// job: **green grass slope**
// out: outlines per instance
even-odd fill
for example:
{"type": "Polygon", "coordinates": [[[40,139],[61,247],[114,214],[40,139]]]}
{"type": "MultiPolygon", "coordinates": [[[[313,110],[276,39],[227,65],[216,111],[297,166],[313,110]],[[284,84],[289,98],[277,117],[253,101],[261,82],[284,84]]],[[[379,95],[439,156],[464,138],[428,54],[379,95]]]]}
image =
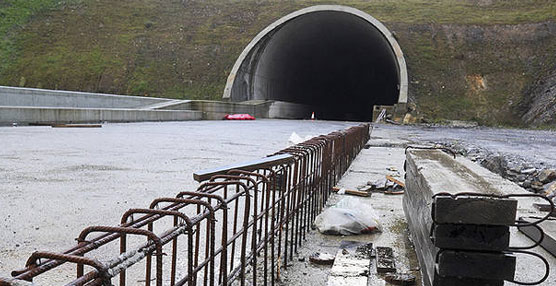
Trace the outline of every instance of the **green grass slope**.
{"type": "Polygon", "coordinates": [[[419,113],[426,118],[473,119],[488,124],[521,124],[522,107],[529,97],[525,91],[540,78],[554,70],[556,49],[555,29],[556,3],[545,0],[463,0],[301,1],[263,1],[241,0],[220,1],[182,0],[65,0],[0,0],[0,85],[4,85],[194,99],[220,99],[228,73],[244,46],[262,29],[282,16],[304,7],[321,4],[343,4],[363,10],[381,21],[395,33],[406,56],[410,73],[410,98],[417,103],[419,113]]]}

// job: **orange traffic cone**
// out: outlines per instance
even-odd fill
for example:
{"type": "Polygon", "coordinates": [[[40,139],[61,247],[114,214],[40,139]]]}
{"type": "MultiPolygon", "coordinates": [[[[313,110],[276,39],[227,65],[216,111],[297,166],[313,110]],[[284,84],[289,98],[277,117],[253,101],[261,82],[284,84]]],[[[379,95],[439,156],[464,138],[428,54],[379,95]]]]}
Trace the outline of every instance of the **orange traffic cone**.
{"type": "Polygon", "coordinates": [[[311,120],[315,120],[315,112],[312,112],[311,119],[311,120]]]}

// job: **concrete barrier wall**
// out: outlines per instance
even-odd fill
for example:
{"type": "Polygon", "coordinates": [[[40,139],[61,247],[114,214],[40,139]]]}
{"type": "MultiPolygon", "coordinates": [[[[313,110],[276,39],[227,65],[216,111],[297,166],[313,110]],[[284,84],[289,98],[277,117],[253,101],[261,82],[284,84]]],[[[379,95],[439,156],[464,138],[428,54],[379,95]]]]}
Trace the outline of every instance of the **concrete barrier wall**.
{"type": "Polygon", "coordinates": [[[0,106],[18,106],[65,107],[88,108],[139,108],[171,101],[171,99],[167,99],[143,97],[120,95],[102,94],[79,92],[36,89],[0,86],[0,106]]]}
{"type": "Polygon", "coordinates": [[[193,110],[203,111],[203,119],[213,120],[217,120],[222,119],[225,115],[230,114],[242,114],[246,113],[254,116],[258,118],[266,118],[268,113],[267,111],[268,105],[264,103],[260,104],[230,103],[232,102],[206,101],[191,101],[189,107],[192,111],[193,110]]]}
{"type": "Polygon", "coordinates": [[[221,120],[226,114],[245,113],[250,114],[258,118],[309,119],[313,110],[306,105],[277,101],[255,101],[240,103],[200,100],[181,100],[118,95],[36,89],[0,86],[0,124],[27,123],[99,122],[103,121],[122,122],[138,121],[193,120],[203,119],[210,120],[221,120]],[[184,111],[198,111],[192,113],[184,111]]]}
{"type": "Polygon", "coordinates": [[[270,104],[268,111],[268,118],[289,119],[310,119],[312,111],[318,112],[318,110],[313,110],[310,106],[306,105],[286,102],[280,101],[275,101],[270,104]]]}
{"type": "Polygon", "coordinates": [[[254,116],[257,118],[293,119],[309,119],[312,111],[310,107],[306,105],[292,103],[279,101],[264,101],[237,103],[231,102],[196,100],[192,100],[181,104],[169,106],[172,110],[195,110],[203,112],[203,119],[210,120],[217,120],[221,119],[228,114],[246,113],[254,116]]]}
{"type": "Polygon", "coordinates": [[[0,106],[0,125],[9,125],[15,123],[21,124],[38,123],[88,123],[111,122],[126,122],[149,121],[175,121],[198,120],[202,120],[202,112],[183,110],[178,111],[170,110],[149,110],[127,109],[109,109],[87,108],[66,108],[60,107],[56,108],[50,107],[26,107],[0,106]]]}

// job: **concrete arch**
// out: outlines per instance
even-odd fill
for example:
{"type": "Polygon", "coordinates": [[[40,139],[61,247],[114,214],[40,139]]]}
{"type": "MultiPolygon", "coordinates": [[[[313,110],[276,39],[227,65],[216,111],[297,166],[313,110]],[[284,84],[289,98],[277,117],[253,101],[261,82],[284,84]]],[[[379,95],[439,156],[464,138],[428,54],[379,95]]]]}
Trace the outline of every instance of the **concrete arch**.
{"type": "MultiPolygon", "coordinates": [[[[280,100],[289,102],[293,100],[284,99],[277,95],[270,96],[264,92],[265,86],[261,86],[261,80],[257,81],[257,77],[261,78],[266,75],[257,74],[257,70],[272,69],[260,64],[262,58],[272,63],[267,54],[271,53],[275,56],[282,51],[285,42],[284,37],[301,33],[304,27],[301,19],[305,19],[305,26],[314,25],[320,25],[309,17],[324,19],[337,18],[340,24],[350,26],[345,31],[368,29],[368,33],[373,33],[373,40],[366,40],[378,42],[377,45],[388,46],[390,50],[385,52],[391,53],[389,69],[396,73],[396,90],[397,99],[393,102],[387,103],[386,105],[407,103],[408,77],[406,65],[402,50],[390,31],[380,22],[368,14],[355,8],[339,5],[319,5],[302,9],[286,15],[268,26],[258,34],[244,49],[236,61],[228,77],[222,98],[234,101],[241,101],[262,99],[267,100],[280,100]],[[279,45],[274,43],[278,41],[272,38],[282,38],[280,47],[274,47],[274,51],[268,46],[279,45]],[[299,25],[295,28],[283,28],[284,27],[299,25]],[[286,30],[289,34],[284,36],[286,30]]],[[[351,37],[355,39],[361,38],[362,32],[351,37]]],[[[287,55],[278,55],[281,63],[287,55]]],[[[363,50],[366,44],[367,48],[371,43],[367,43],[359,48],[363,50]]],[[[329,22],[333,20],[318,20],[329,22]]],[[[345,33],[340,30],[337,34],[345,33]]],[[[305,35],[311,35],[308,31],[305,35]]],[[[383,54],[386,49],[382,48],[383,54]]],[[[306,103],[294,101],[296,103],[306,103]]],[[[279,62],[275,59],[274,63],[279,62]]]]}

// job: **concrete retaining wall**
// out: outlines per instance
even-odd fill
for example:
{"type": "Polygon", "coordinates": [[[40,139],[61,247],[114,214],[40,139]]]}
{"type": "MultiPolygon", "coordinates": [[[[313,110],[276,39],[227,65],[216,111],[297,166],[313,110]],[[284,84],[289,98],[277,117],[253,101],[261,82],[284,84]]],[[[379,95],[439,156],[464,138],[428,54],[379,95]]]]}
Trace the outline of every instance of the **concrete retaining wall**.
{"type": "Polygon", "coordinates": [[[201,111],[203,114],[203,119],[212,120],[218,120],[223,118],[227,114],[242,114],[246,113],[254,116],[258,118],[268,118],[268,105],[271,104],[266,102],[253,104],[245,103],[237,103],[214,101],[192,101],[187,104],[189,104],[188,109],[201,111]]]}
{"type": "Polygon", "coordinates": [[[22,124],[35,123],[85,123],[114,122],[160,121],[175,121],[198,120],[202,120],[202,112],[197,111],[179,110],[181,111],[159,110],[118,109],[81,108],[47,107],[22,107],[0,106],[0,125],[6,125],[14,123],[22,124]]]}
{"type": "Polygon", "coordinates": [[[15,123],[49,123],[94,122],[108,121],[114,122],[150,121],[201,120],[221,120],[226,114],[245,113],[250,114],[258,118],[309,119],[312,111],[318,112],[305,105],[278,101],[253,101],[238,103],[230,102],[199,100],[182,100],[103,94],[11,87],[0,86],[0,124],[4,125],[15,123]]]}
{"type": "Polygon", "coordinates": [[[280,101],[273,101],[268,108],[268,113],[267,118],[288,119],[310,119],[312,111],[318,114],[318,110],[316,110],[307,105],[300,104],[280,101]]]}
{"type": "Polygon", "coordinates": [[[0,106],[19,106],[52,107],[65,107],[88,108],[139,108],[150,105],[172,101],[171,99],[152,98],[146,97],[119,95],[103,94],[79,92],[36,89],[12,87],[6,87],[0,86],[0,106]]]}

